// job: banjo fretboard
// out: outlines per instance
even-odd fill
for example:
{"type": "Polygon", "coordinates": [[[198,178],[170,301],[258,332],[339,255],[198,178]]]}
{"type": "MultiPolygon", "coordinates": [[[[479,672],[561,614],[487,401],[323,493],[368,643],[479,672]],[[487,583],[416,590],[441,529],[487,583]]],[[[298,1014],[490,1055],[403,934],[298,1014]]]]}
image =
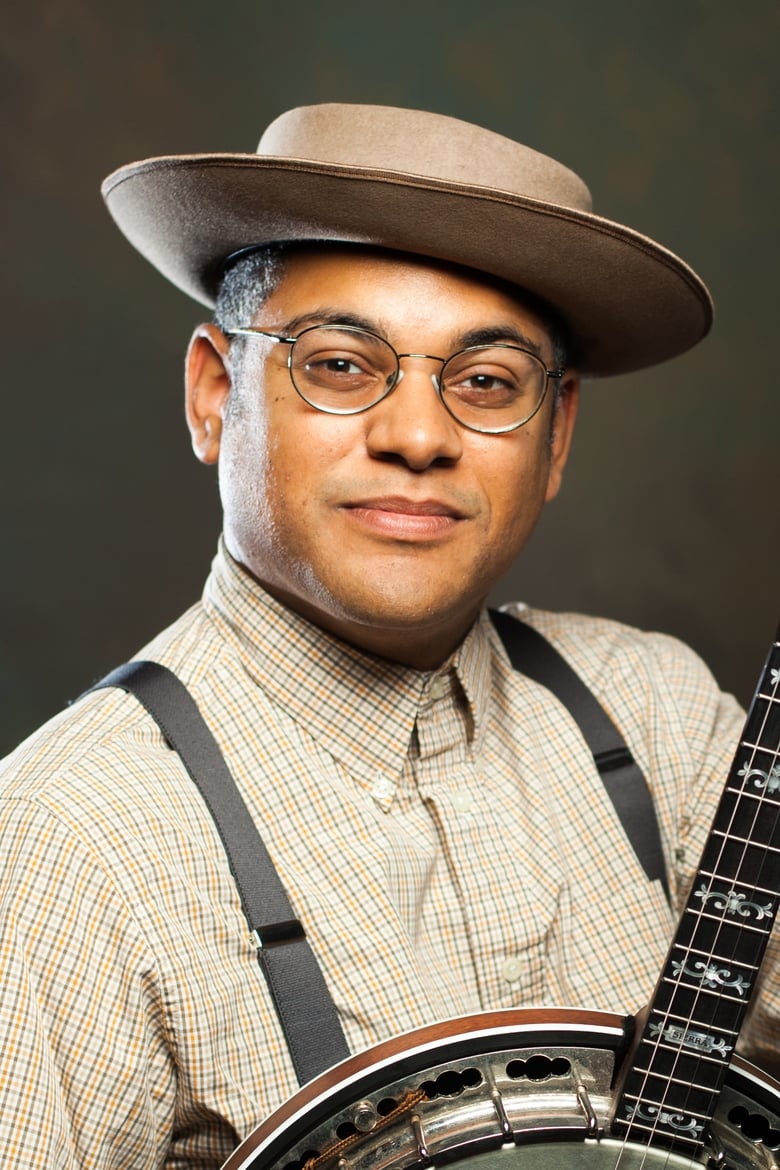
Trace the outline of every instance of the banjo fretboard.
{"type": "Polygon", "coordinates": [[[697,873],[656,989],[615,1109],[613,1131],[695,1155],[702,1149],[759,969],[780,902],[780,629],[760,680],[697,873]]]}

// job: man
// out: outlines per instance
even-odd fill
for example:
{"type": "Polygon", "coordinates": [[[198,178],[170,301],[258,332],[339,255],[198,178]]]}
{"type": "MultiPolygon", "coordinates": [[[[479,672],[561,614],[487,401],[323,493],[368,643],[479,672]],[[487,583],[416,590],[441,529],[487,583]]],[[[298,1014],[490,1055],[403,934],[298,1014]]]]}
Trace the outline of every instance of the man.
{"type": "MultiPolygon", "coordinates": [[[[139,655],[168,666],[186,685],[204,716],[302,922],[351,1051],[435,1020],[491,1008],[563,1003],[634,1013],[649,997],[675,921],[660,882],[648,880],[570,713],[549,691],[513,668],[483,604],[560,486],[576,417],[580,375],[622,372],[671,357],[698,341],[711,324],[707,289],[679,259],[633,231],[592,215],[583,183],[558,163],[481,129],[434,115],[385,108],[324,106],[289,112],[269,127],[256,154],[177,157],[134,164],[108,178],[104,190],[110,210],[133,243],[184,290],[217,307],[215,320],[196,329],[187,358],[187,417],[197,457],[218,465],[225,534],[201,602],[139,655]]],[[[65,1167],[214,1166],[297,1086],[284,1031],[257,962],[223,843],[180,758],[134,696],[116,688],[93,692],[21,746],[6,764],[3,785],[3,1076],[0,1081],[6,1165],[65,1167]]],[[[691,879],[743,720],[695,657],[673,640],[586,618],[522,611],[523,618],[556,644],[621,730],[652,791],[675,909],[691,879]]],[[[745,1043],[760,1059],[780,1038],[780,965],[773,956],[745,1043]]]]}

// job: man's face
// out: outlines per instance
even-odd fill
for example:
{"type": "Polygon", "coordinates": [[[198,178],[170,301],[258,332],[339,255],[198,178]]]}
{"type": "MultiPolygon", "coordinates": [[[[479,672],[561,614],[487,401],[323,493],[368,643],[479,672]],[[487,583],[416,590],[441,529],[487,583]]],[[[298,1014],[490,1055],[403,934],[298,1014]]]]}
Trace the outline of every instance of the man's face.
{"type": "MultiPolygon", "coordinates": [[[[572,375],[554,421],[552,391],[535,417],[515,432],[490,436],[466,430],[444,410],[430,378],[442,367],[428,358],[402,358],[403,377],[388,397],[364,413],[340,417],[317,412],[296,394],[286,365],[290,346],[257,337],[242,342],[243,355],[231,366],[224,337],[213,327],[202,327],[192,344],[189,362],[189,415],[196,451],[208,463],[218,456],[227,548],[271,594],[318,625],[371,652],[426,669],[439,665],[464,636],[490,589],[526,543],[545,502],[557,494],[576,409],[576,378],[572,375]]],[[[551,342],[539,319],[503,288],[466,271],[408,256],[347,250],[294,252],[287,260],[283,278],[251,324],[285,335],[327,318],[356,321],[387,339],[399,353],[452,355],[476,329],[522,332],[551,369],[554,364],[551,342]]]]}

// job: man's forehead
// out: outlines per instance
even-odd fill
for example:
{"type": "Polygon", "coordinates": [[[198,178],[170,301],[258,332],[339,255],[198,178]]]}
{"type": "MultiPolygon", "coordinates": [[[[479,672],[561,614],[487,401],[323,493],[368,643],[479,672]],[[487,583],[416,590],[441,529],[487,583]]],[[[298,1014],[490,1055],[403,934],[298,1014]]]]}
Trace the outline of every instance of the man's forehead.
{"type": "Polygon", "coordinates": [[[481,269],[464,265],[444,258],[372,244],[347,241],[310,239],[290,241],[245,251],[244,256],[266,252],[287,267],[294,263],[299,269],[323,261],[346,268],[352,265],[366,265],[374,261],[391,263],[398,268],[407,267],[411,272],[426,269],[455,275],[466,281],[511,291],[522,292],[520,286],[481,269]]]}
{"type": "Polygon", "coordinates": [[[448,304],[462,303],[462,316],[453,327],[450,341],[459,347],[505,341],[540,350],[539,340],[566,332],[555,310],[526,290],[487,273],[439,259],[367,245],[303,242],[285,248],[273,291],[258,311],[261,316],[270,312],[277,316],[274,325],[293,334],[312,325],[340,323],[369,330],[391,339],[405,305],[430,281],[448,293],[448,304]]]}

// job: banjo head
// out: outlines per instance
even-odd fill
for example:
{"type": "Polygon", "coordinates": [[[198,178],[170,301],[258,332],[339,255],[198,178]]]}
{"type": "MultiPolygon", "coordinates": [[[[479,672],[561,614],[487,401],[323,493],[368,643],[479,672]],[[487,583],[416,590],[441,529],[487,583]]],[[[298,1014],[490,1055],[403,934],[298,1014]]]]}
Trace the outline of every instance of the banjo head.
{"type": "Polygon", "coordinates": [[[633,1033],[632,1020],[611,1013],[530,1009],[475,1015],[447,1021],[391,1039],[342,1062],[303,1087],[248,1136],[225,1163],[223,1170],[395,1170],[446,1164],[454,1170],[582,1170],[680,1168],[709,1164],[728,1170],[780,1167],[780,1085],[738,1057],[731,1064],[701,1161],[656,1143],[610,1136],[609,1129],[615,1101],[614,1082],[633,1033]]]}

